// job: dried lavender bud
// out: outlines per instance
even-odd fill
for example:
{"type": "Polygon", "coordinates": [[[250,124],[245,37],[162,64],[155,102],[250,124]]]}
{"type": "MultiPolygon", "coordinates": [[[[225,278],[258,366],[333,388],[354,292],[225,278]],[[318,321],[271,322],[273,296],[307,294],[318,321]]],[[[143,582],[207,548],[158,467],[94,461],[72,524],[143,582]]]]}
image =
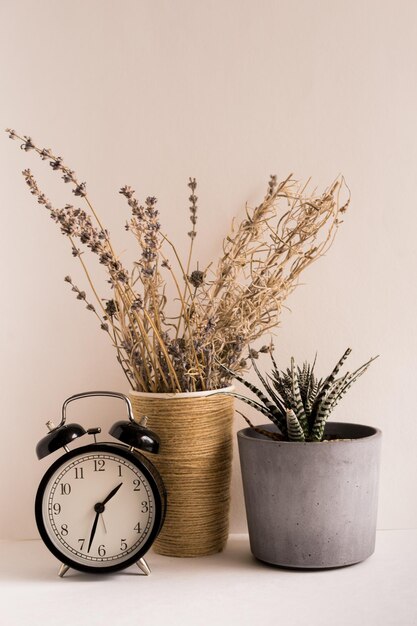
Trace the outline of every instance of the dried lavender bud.
{"type": "Polygon", "coordinates": [[[109,331],[109,327],[107,323],[102,323],[100,327],[101,327],[101,329],[107,332],[109,331]]]}
{"type": "Polygon", "coordinates": [[[76,258],[77,257],[81,256],[81,251],[75,247],[72,247],[72,256],[76,258]]]}
{"type": "Polygon", "coordinates": [[[143,301],[141,297],[141,296],[138,295],[131,305],[131,309],[135,311],[143,308],[143,301]]]}
{"type": "Polygon", "coordinates": [[[141,271],[143,276],[148,278],[152,278],[153,277],[155,272],[155,268],[151,267],[152,268],[144,267],[141,271]]]}
{"type": "Polygon", "coordinates": [[[126,270],[121,270],[117,272],[115,277],[117,281],[121,282],[123,284],[127,284],[129,281],[129,276],[126,270]]]}
{"type": "Polygon", "coordinates": [[[9,128],[5,129],[5,132],[8,133],[9,138],[14,140],[16,138],[16,134],[14,130],[9,128]]]}
{"type": "Polygon", "coordinates": [[[168,268],[166,269],[171,269],[171,267],[167,259],[164,259],[161,263],[161,267],[168,268]]]}
{"type": "Polygon", "coordinates": [[[87,310],[89,310],[93,312],[95,312],[95,307],[91,304],[87,304],[87,307],[86,305],[87,310]]]}
{"type": "Polygon", "coordinates": [[[48,160],[53,158],[52,151],[49,149],[48,149],[45,148],[40,151],[40,156],[42,160],[48,160]]]}
{"type": "Polygon", "coordinates": [[[110,253],[106,252],[103,252],[99,257],[99,262],[102,264],[107,265],[112,261],[112,257],[110,253]]]}
{"type": "Polygon", "coordinates": [[[99,253],[102,248],[102,244],[96,241],[92,241],[94,242],[90,242],[89,246],[90,250],[94,253],[99,253]]]}
{"type": "Polygon", "coordinates": [[[127,198],[129,199],[132,198],[132,197],[135,192],[132,188],[132,187],[126,185],[120,189],[119,192],[119,193],[123,195],[127,198]]]}
{"type": "Polygon", "coordinates": [[[137,220],[143,220],[144,218],[144,214],[145,210],[143,206],[139,206],[139,205],[135,199],[134,202],[132,198],[132,201],[129,203],[131,207],[132,211],[132,215],[133,215],[139,219],[137,220]]]}
{"type": "Polygon", "coordinates": [[[145,202],[148,207],[153,207],[157,202],[157,198],[153,196],[151,197],[147,197],[145,202]]]}
{"type": "Polygon", "coordinates": [[[116,315],[118,310],[117,307],[116,302],[112,299],[107,301],[105,306],[105,310],[107,314],[110,318],[116,315]]]}
{"type": "Polygon", "coordinates": [[[241,359],[238,364],[238,365],[240,368],[244,368],[247,367],[247,361],[245,359],[241,359]]]}
{"type": "Polygon", "coordinates": [[[142,253],[142,257],[145,261],[149,262],[153,261],[156,257],[156,253],[150,248],[145,248],[142,253]]]}
{"type": "Polygon", "coordinates": [[[249,351],[249,356],[251,359],[255,359],[255,360],[259,358],[259,352],[257,350],[250,348],[249,351]]]}
{"type": "Polygon", "coordinates": [[[75,176],[75,172],[70,170],[66,169],[62,177],[65,183],[74,182],[76,182],[75,176]]]}
{"type": "Polygon", "coordinates": [[[188,278],[189,282],[196,288],[200,287],[204,282],[204,272],[203,272],[199,270],[194,270],[188,278]]]}
{"type": "Polygon", "coordinates": [[[83,291],[79,291],[77,297],[77,299],[81,300],[85,300],[86,298],[86,293],[83,291]]]}
{"type": "Polygon", "coordinates": [[[79,184],[78,184],[75,189],[72,190],[75,196],[85,197],[86,195],[86,183],[84,182],[79,184]]]}
{"type": "Polygon", "coordinates": [[[62,157],[58,157],[54,160],[51,160],[50,163],[51,168],[56,171],[57,170],[61,169],[63,160],[62,157]]]}
{"type": "Polygon", "coordinates": [[[75,232],[73,225],[69,223],[64,223],[63,225],[62,223],[61,230],[62,234],[69,236],[71,236],[76,233],[75,232]]]}
{"type": "Polygon", "coordinates": [[[89,242],[91,237],[91,234],[86,231],[85,231],[80,234],[80,239],[81,243],[85,244],[89,242]]]}
{"type": "Polygon", "coordinates": [[[72,280],[70,276],[68,274],[66,277],[65,275],[64,281],[69,283],[72,284],[72,280]]]}
{"type": "Polygon", "coordinates": [[[197,233],[195,231],[191,231],[187,233],[189,237],[193,239],[195,238],[197,233]]]}
{"type": "Polygon", "coordinates": [[[32,142],[31,138],[27,136],[25,136],[23,137],[24,141],[20,146],[22,150],[28,151],[35,148],[34,144],[32,142]]]}

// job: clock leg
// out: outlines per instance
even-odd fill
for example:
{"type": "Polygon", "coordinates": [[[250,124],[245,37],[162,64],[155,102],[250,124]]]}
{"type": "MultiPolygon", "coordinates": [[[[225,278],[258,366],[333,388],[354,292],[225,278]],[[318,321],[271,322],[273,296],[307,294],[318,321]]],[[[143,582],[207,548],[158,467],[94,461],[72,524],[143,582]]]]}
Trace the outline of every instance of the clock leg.
{"type": "Polygon", "coordinates": [[[147,576],[150,575],[151,571],[145,559],[141,558],[136,563],[136,564],[141,571],[147,576]]]}
{"type": "Polygon", "coordinates": [[[70,568],[66,564],[62,564],[60,568],[58,573],[59,577],[63,578],[66,573],[70,568]]]}

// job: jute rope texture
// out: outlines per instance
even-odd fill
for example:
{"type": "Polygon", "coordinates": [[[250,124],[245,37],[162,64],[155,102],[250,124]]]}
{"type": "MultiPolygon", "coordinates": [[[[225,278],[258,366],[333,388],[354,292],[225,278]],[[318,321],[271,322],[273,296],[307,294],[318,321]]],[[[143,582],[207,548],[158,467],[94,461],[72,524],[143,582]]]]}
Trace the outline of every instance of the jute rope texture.
{"type": "Polygon", "coordinates": [[[149,428],[157,433],[161,439],[160,454],[147,456],[160,472],[166,488],[168,502],[166,519],[161,532],[153,547],[161,555],[187,557],[207,555],[222,551],[228,538],[232,446],[233,398],[225,395],[183,398],[161,398],[130,395],[136,419],[147,414],[149,428]]]}

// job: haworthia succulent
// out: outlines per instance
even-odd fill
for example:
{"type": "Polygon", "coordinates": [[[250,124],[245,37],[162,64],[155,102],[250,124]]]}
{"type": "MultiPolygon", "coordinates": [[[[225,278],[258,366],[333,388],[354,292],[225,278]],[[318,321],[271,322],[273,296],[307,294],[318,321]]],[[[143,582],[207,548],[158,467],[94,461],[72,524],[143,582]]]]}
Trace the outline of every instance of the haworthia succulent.
{"type": "MultiPolygon", "coordinates": [[[[258,388],[230,370],[224,368],[254,393],[260,402],[255,401],[236,393],[232,394],[267,416],[277,427],[284,437],[291,441],[322,441],[328,417],[341,398],[351,386],[368,368],[374,357],[352,373],[347,373],[337,379],[338,373],[351,351],[347,349],[328,377],[324,379],[318,379],[314,373],[316,358],[311,366],[305,361],[302,368],[295,365],[294,359],[291,360],[291,367],[283,371],[279,371],[273,355],[271,354],[273,366],[272,371],[264,377],[256,364],[252,359],[254,369],[258,377],[270,399],[258,388]]],[[[259,427],[251,426],[260,432],[259,427]]]]}

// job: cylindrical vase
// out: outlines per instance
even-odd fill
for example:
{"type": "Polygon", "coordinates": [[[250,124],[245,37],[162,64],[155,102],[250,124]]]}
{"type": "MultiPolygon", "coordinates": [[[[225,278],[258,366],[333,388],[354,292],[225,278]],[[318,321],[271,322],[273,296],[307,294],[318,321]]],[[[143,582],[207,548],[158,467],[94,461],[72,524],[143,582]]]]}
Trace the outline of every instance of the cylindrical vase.
{"type": "Polygon", "coordinates": [[[168,556],[189,557],[208,555],[222,551],[228,538],[232,449],[233,397],[225,394],[233,388],[227,388],[222,390],[171,394],[167,393],[145,393],[132,391],[130,395],[135,417],[139,421],[145,414],[148,419],[148,427],[159,435],[161,442],[159,454],[147,456],[157,468],[164,482],[167,493],[167,509],[164,525],[153,547],[157,553],[168,556]]]}

